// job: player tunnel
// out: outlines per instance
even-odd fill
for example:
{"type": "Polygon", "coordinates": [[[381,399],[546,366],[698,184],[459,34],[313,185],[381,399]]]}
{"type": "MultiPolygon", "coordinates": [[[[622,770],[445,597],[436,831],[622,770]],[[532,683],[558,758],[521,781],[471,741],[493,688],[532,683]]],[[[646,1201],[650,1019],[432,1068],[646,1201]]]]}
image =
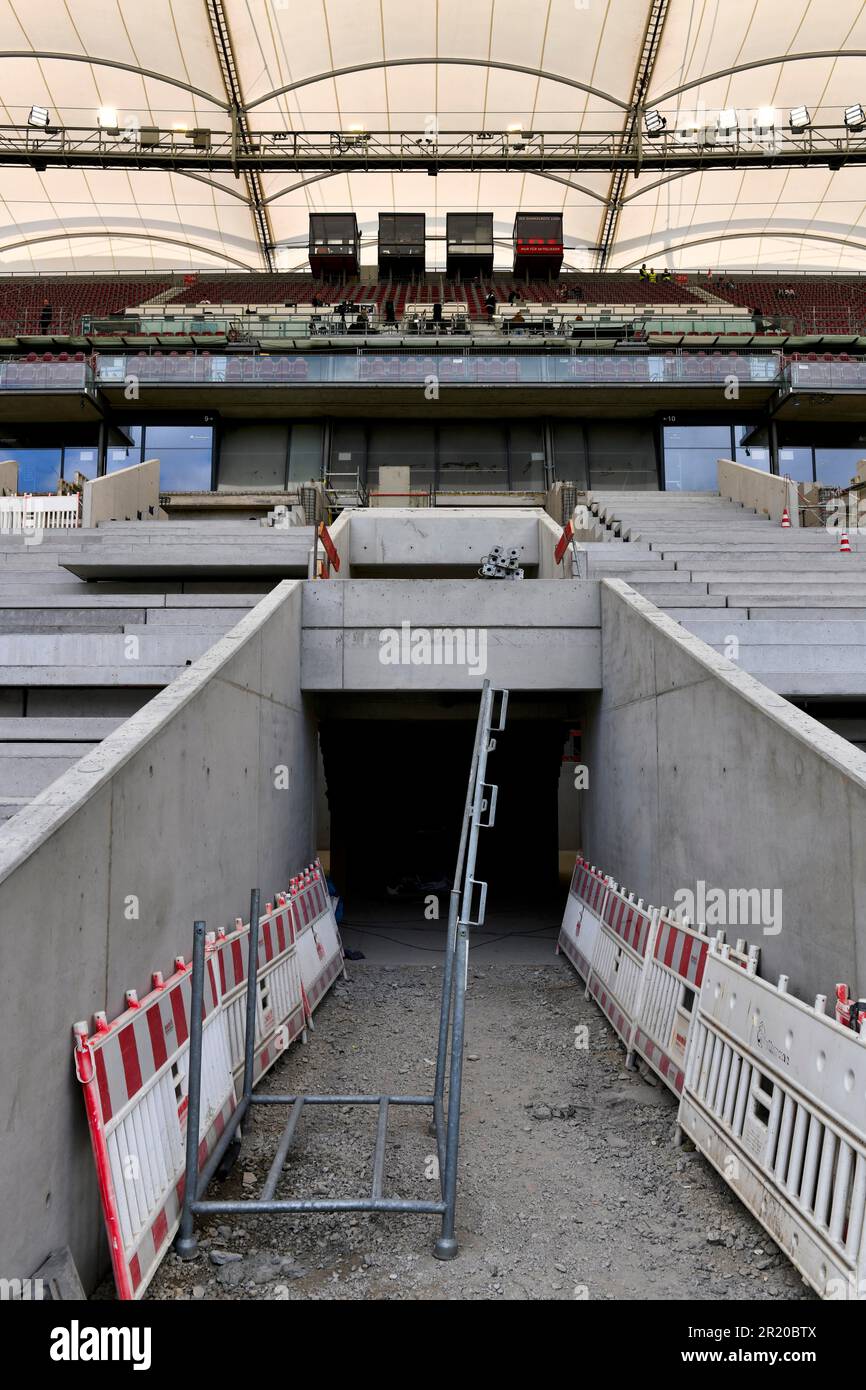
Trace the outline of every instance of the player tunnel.
{"type": "MultiPolygon", "coordinates": [[[[381,698],[324,701],[319,720],[321,754],[320,845],[330,851],[331,872],[350,914],[360,905],[389,904],[403,900],[417,903],[438,890],[444,903],[453,874],[477,717],[477,700],[457,696],[383,703],[381,698]]],[[[489,883],[488,918],[557,897],[561,861],[573,856],[580,830],[570,761],[580,714],[560,697],[524,699],[511,695],[507,727],[490,757],[488,776],[499,788],[495,827],[480,836],[478,876],[489,883]]]]}

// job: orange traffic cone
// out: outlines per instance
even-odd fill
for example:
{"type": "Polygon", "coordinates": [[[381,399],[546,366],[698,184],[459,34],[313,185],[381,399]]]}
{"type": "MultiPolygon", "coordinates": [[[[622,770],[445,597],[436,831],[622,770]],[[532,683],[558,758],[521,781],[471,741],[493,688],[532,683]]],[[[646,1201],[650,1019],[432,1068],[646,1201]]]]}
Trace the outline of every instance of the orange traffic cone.
{"type": "Polygon", "coordinates": [[[840,537],[840,545],[839,547],[840,553],[851,553],[851,548],[849,538],[847,531],[842,531],[840,537]]]}
{"type": "Polygon", "coordinates": [[[781,521],[781,526],[783,529],[787,529],[791,528],[791,522],[789,512],[786,506],[783,510],[781,521]]]}

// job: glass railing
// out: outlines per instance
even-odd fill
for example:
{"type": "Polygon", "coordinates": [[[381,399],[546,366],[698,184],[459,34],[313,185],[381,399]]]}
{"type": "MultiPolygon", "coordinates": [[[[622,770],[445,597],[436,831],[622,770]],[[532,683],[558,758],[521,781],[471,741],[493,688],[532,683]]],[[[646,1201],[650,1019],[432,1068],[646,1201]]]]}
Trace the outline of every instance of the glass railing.
{"type": "Polygon", "coordinates": [[[432,381],[450,385],[498,384],[669,385],[723,383],[733,377],[743,384],[770,384],[780,376],[780,355],[722,353],[686,355],[671,353],[568,354],[564,353],[391,353],[369,352],[357,353],[213,355],[170,355],[104,356],[99,359],[98,380],[101,385],[122,384],[132,377],[142,384],[198,383],[220,385],[329,383],[333,384],[426,385],[432,381]]]}
{"type": "Polygon", "coordinates": [[[93,372],[86,362],[53,362],[1,361],[0,366],[0,390],[13,391],[89,391],[94,389],[93,372]]]}
{"type": "Polygon", "coordinates": [[[861,392],[866,390],[866,361],[852,360],[851,361],[813,362],[795,362],[788,365],[787,374],[791,388],[795,390],[828,390],[861,392]]]}

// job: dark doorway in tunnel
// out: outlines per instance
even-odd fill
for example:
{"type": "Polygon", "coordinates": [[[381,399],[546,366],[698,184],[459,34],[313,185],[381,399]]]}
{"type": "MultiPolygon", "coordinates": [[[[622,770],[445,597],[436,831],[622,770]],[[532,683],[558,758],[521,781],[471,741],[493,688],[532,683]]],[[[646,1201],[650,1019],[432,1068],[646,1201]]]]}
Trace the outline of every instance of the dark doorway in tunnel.
{"type": "MultiPolygon", "coordinates": [[[[473,718],[409,719],[324,718],[319,725],[331,824],[331,872],[351,914],[358,903],[391,902],[387,890],[416,877],[424,884],[452,880],[475,730],[473,718]]],[[[500,786],[495,827],[481,832],[476,876],[489,884],[488,913],[549,900],[558,894],[558,791],[564,732],[560,719],[512,718],[487,763],[488,780],[500,786]]]]}

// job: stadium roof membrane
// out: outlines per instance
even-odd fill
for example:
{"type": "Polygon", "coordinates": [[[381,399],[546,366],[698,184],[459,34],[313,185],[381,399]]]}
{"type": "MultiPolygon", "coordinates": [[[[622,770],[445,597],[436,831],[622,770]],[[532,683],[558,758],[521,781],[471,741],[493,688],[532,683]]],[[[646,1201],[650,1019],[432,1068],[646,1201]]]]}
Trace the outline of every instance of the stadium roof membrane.
{"type": "MultiPolygon", "coordinates": [[[[148,125],[226,130],[233,92],[249,131],[502,131],[626,131],[636,101],[674,122],[711,122],[733,107],[741,129],[770,107],[783,128],[793,107],[806,106],[813,122],[841,126],[843,109],[866,99],[866,7],[861,0],[420,0],[42,0],[0,0],[0,123],[25,125],[32,106],[45,107],[58,125],[88,127],[113,112],[121,129],[148,125]]],[[[315,176],[199,174],[154,170],[6,167],[0,183],[0,271],[80,271],[305,268],[309,212],[355,210],[365,242],[362,260],[374,261],[378,211],[423,211],[427,214],[428,266],[443,267],[446,211],[493,210],[500,265],[510,265],[509,239],[516,209],[563,211],[567,267],[597,267],[602,245],[609,270],[647,262],[679,268],[866,271],[866,196],[858,167],[718,170],[633,177],[591,171],[556,177],[530,172],[340,172],[315,176]]]]}

